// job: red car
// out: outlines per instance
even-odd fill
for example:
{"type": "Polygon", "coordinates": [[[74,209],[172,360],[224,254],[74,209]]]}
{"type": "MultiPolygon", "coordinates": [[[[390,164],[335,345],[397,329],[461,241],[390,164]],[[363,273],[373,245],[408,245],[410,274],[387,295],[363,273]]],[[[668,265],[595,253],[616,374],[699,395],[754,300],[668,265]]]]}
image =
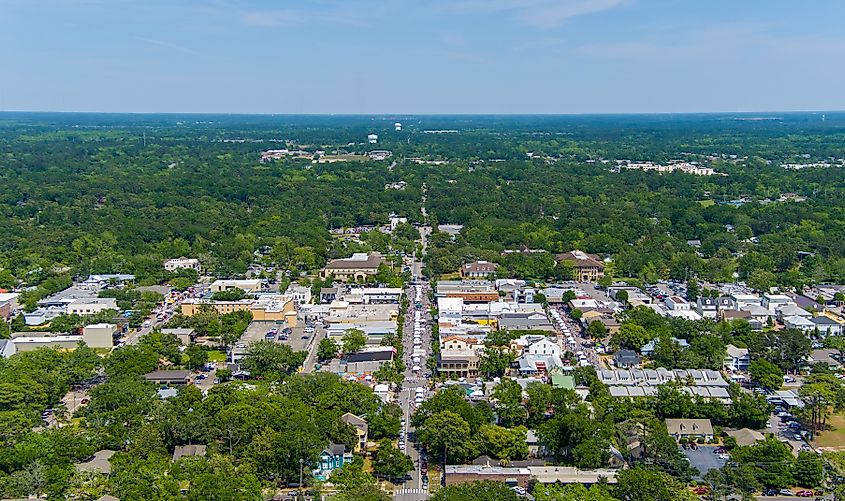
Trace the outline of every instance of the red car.
{"type": "Polygon", "coordinates": [[[798,492],[795,494],[799,497],[812,497],[815,495],[813,491],[809,490],[802,490],[798,492]]]}
{"type": "Polygon", "coordinates": [[[698,495],[703,495],[708,493],[709,489],[705,486],[700,486],[693,489],[693,493],[697,494],[698,495]]]}

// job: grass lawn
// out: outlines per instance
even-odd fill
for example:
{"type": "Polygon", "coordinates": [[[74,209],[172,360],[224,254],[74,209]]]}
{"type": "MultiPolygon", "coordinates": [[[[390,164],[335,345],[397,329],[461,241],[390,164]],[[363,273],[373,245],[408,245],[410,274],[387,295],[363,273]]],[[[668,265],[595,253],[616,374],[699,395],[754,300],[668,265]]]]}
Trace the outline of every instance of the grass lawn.
{"type": "Polygon", "coordinates": [[[707,199],[709,200],[702,200],[698,201],[699,204],[704,207],[709,207],[715,205],[715,201],[711,199],[707,199]]]}
{"type": "Polygon", "coordinates": [[[818,434],[815,441],[815,447],[842,447],[845,451],[845,413],[832,414],[828,419],[828,425],[831,429],[818,434]]]}
{"type": "Polygon", "coordinates": [[[219,350],[207,350],[208,360],[211,362],[222,362],[226,360],[226,354],[219,350]]]}

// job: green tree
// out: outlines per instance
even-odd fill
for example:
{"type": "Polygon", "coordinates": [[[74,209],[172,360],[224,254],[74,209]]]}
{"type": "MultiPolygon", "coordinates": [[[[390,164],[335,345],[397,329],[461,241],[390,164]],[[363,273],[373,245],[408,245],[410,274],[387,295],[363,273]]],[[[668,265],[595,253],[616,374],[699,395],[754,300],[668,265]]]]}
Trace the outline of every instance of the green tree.
{"type": "Polygon", "coordinates": [[[615,501],[616,498],[613,497],[605,486],[598,484],[588,488],[581,484],[537,484],[532,493],[537,501],[615,501]]]}
{"type": "Polygon", "coordinates": [[[514,354],[507,348],[501,348],[493,346],[486,346],[483,351],[479,361],[479,372],[490,378],[503,376],[515,358],[514,354]]]}
{"type": "Polygon", "coordinates": [[[681,485],[666,473],[636,467],[618,472],[615,493],[617,498],[629,501],[685,501],[694,499],[692,495],[681,485]]]}
{"type": "Polygon", "coordinates": [[[768,292],[777,282],[777,278],[773,272],[761,269],[757,269],[752,272],[747,281],[748,285],[755,290],[761,292],[768,292]]]}
{"type": "Polygon", "coordinates": [[[249,372],[253,376],[261,376],[277,378],[293,373],[304,361],[306,357],[306,352],[294,352],[289,346],[269,341],[259,341],[249,345],[247,353],[241,362],[241,367],[249,372]]]}
{"type": "Polygon", "coordinates": [[[321,340],[318,346],[317,356],[321,361],[330,360],[336,357],[338,353],[340,348],[337,342],[333,338],[326,337],[321,340]]]}
{"type": "Polygon", "coordinates": [[[469,424],[459,415],[448,410],[434,414],[427,418],[417,432],[418,439],[435,458],[439,459],[445,456],[450,464],[461,463],[469,457],[473,457],[474,447],[471,437],[469,424]]]}
{"type": "Polygon", "coordinates": [[[188,358],[188,368],[194,370],[200,368],[208,362],[208,352],[201,346],[194,344],[192,344],[186,348],[185,353],[188,358]]]}
{"type": "Polygon", "coordinates": [[[594,339],[602,339],[607,335],[607,331],[604,325],[601,321],[597,320],[592,320],[589,324],[587,328],[587,332],[590,337],[594,339]]]}
{"type": "Polygon", "coordinates": [[[408,472],[414,469],[414,465],[413,460],[403,452],[393,446],[389,439],[383,439],[379,444],[377,451],[375,452],[373,464],[373,471],[378,474],[392,480],[404,478],[408,472]]]}
{"type": "Polygon", "coordinates": [[[347,354],[356,353],[365,347],[367,342],[367,337],[365,333],[358,329],[347,329],[342,338],[343,353],[347,354]]]}
{"type": "Polygon", "coordinates": [[[613,336],[612,341],[614,345],[639,351],[651,338],[649,332],[642,326],[632,322],[624,322],[617,333],[613,336]]]}
{"type": "Polygon", "coordinates": [[[528,456],[528,448],[526,440],[527,430],[522,426],[510,429],[494,425],[483,425],[478,432],[478,440],[480,444],[480,452],[488,455],[492,457],[504,460],[515,460],[526,459],[528,456]]]}
{"type": "Polygon", "coordinates": [[[782,386],[784,374],[778,366],[764,359],[756,359],[751,362],[748,369],[753,381],[761,386],[770,390],[777,390],[782,386]]]}
{"type": "Polygon", "coordinates": [[[579,320],[583,317],[583,312],[579,309],[575,308],[570,311],[570,317],[575,320],[579,320]]]}
{"type": "Polygon", "coordinates": [[[815,453],[808,451],[801,451],[797,458],[793,472],[796,482],[799,486],[812,488],[821,486],[824,474],[822,458],[815,453]]]}

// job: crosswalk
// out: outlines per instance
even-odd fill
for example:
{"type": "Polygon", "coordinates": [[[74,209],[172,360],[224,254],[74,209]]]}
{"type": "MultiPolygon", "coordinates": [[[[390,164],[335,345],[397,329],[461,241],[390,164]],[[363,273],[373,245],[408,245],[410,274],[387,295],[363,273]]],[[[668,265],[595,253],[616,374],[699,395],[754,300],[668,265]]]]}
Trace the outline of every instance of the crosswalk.
{"type": "Polygon", "coordinates": [[[394,492],[394,496],[398,496],[408,494],[426,494],[429,492],[425,489],[419,488],[408,488],[404,489],[399,489],[394,492]]]}
{"type": "Polygon", "coordinates": [[[425,382],[428,380],[424,377],[414,376],[416,377],[406,377],[405,380],[407,382],[425,382]]]}

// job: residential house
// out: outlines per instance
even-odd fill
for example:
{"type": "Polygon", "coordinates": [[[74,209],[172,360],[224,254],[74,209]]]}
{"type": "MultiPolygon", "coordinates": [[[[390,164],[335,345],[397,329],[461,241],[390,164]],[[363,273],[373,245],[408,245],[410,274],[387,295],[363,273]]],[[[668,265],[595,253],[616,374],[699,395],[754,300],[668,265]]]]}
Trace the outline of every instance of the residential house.
{"type": "Polygon", "coordinates": [[[788,305],[796,306],[795,302],[789,296],[781,294],[765,294],[761,300],[761,306],[773,312],[774,312],[788,305]]]}
{"type": "Polygon", "coordinates": [[[368,423],[364,418],[350,413],[346,413],[341,416],[341,420],[345,423],[354,427],[355,429],[358,440],[354,448],[354,452],[363,453],[366,451],[368,438],[368,423]]]}
{"type": "MultiPolygon", "coordinates": [[[[655,338],[648,342],[641,348],[640,353],[644,356],[650,357],[651,356],[660,340],[659,338],[655,338]]],[[[685,349],[689,347],[689,343],[685,339],[681,339],[673,337],[669,339],[678,344],[681,349],[685,349]]]]}
{"type": "Polygon", "coordinates": [[[579,250],[573,250],[573,251],[557,255],[556,259],[558,263],[566,263],[572,266],[576,280],[594,282],[600,280],[604,275],[604,264],[598,256],[592,254],[588,254],[579,250]]]}
{"type": "Polygon", "coordinates": [[[729,343],[726,347],[726,356],[723,365],[725,369],[732,371],[747,371],[750,363],[750,359],[749,350],[746,348],[739,348],[729,343]]]}
{"type": "Polygon", "coordinates": [[[561,348],[557,343],[553,342],[547,338],[544,337],[527,345],[524,351],[525,353],[533,355],[555,355],[560,357],[562,352],[561,348]]]}
{"type": "Polygon", "coordinates": [[[722,296],[714,299],[714,300],[717,307],[718,311],[729,310],[736,310],[737,308],[736,302],[731,297],[727,296],[722,296]]]}
{"type": "Polygon", "coordinates": [[[291,283],[284,293],[293,300],[295,304],[300,305],[310,303],[312,296],[312,292],[310,287],[300,285],[295,283],[291,283]]]}
{"type": "Polygon", "coordinates": [[[788,329],[797,329],[807,333],[815,331],[816,324],[809,319],[805,317],[799,316],[793,316],[787,317],[783,319],[784,326],[788,329]]]}
{"type": "Polygon", "coordinates": [[[764,440],[765,436],[761,432],[747,428],[743,428],[736,430],[730,430],[724,431],[727,435],[734,438],[737,445],[742,447],[751,446],[760,441],[764,440]]]}
{"type": "Polygon", "coordinates": [[[709,441],[713,439],[713,430],[712,425],[709,419],[666,419],[665,421],[667,428],[668,434],[677,440],[684,439],[703,439],[709,441]]]}
{"type": "Polygon", "coordinates": [[[329,262],[321,272],[321,277],[324,279],[331,275],[337,280],[344,281],[362,281],[369,277],[378,273],[379,266],[385,263],[385,261],[381,254],[377,252],[369,253],[354,253],[351,257],[344,259],[336,259],[329,262]]]}
{"type": "Polygon", "coordinates": [[[480,260],[468,263],[467,263],[462,266],[460,271],[461,277],[466,279],[487,278],[495,275],[497,270],[497,264],[492,262],[480,260]]]}
{"type": "Polygon", "coordinates": [[[814,323],[820,335],[824,337],[829,336],[838,336],[843,335],[843,325],[836,321],[824,315],[809,319],[814,323]]]}
{"type": "Polygon", "coordinates": [[[564,365],[559,356],[552,354],[543,355],[543,354],[534,355],[530,354],[523,354],[515,361],[518,365],[520,374],[524,376],[539,375],[547,373],[554,370],[562,370],[564,365]]]}
{"type": "Polygon", "coordinates": [[[603,317],[599,319],[599,320],[604,326],[607,333],[612,336],[620,331],[621,327],[621,323],[613,317],[603,317]]]}
{"type": "Polygon", "coordinates": [[[639,357],[636,352],[632,350],[622,349],[615,354],[613,358],[615,364],[617,368],[630,368],[638,366],[640,362],[639,357]]]}
{"type": "Polygon", "coordinates": [[[157,370],[144,375],[145,380],[160,385],[185,385],[189,383],[190,379],[190,371],[186,370],[157,370]]]}
{"type": "Polygon", "coordinates": [[[337,298],[338,289],[334,287],[330,287],[326,288],[320,288],[320,303],[330,303],[337,298]]]}
{"type": "Polygon", "coordinates": [[[679,311],[691,311],[692,307],[690,303],[686,300],[678,296],[669,296],[665,298],[664,303],[668,310],[679,311]]]}
{"type": "Polygon", "coordinates": [[[821,363],[826,365],[831,370],[839,370],[842,366],[842,358],[840,352],[835,349],[818,349],[812,351],[808,357],[808,361],[812,364],[821,363]]]}
{"type": "Polygon", "coordinates": [[[16,347],[13,341],[9,339],[0,339],[0,357],[5,358],[9,358],[17,352],[16,347]]]}
{"type": "Polygon", "coordinates": [[[106,475],[110,475],[112,469],[110,460],[117,451],[105,449],[95,452],[93,457],[87,461],[75,464],[75,470],[82,472],[97,472],[106,475]]]}
{"type": "Polygon", "coordinates": [[[783,322],[785,318],[793,316],[799,316],[808,319],[812,318],[813,315],[809,312],[801,308],[796,305],[786,305],[777,310],[777,317],[779,321],[783,322]]]}
{"type": "Polygon", "coordinates": [[[746,305],[739,308],[744,311],[748,311],[751,315],[751,319],[755,320],[763,324],[767,324],[774,314],[775,313],[759,305],[746,305]]]}
{"type": "Polygon", "coordinates": [[[205,457],[207,450],[207,445],[181,445],[175,447],[172,457],[172,461],[175,462],[184,457],[205,457]]]}
{"type": "Polygon", "coordinates": [[[352,452],[347,450],[345,444],[336,444],[332,443],[321,452],[319,458],[319,467],[315,474],[318,479],[324,480],[329,477],[332,472],[339,469],[353,461],[353,457],[352,452]]]}
{"type": "Polygon", "coordinates": [[[743,307],[750,306],[761,306],[761,300],[759,296],[752,294],[732,294],[730,297],[734,303],[736,309],[746,309],[743,307]]]}
{"type": "Polygon", "coordinates": [[[696,301],[695,309],[703,318],[716,319],[718,312],[718,307],[716,299],[708,297],[699,297],[696,301]]]}

